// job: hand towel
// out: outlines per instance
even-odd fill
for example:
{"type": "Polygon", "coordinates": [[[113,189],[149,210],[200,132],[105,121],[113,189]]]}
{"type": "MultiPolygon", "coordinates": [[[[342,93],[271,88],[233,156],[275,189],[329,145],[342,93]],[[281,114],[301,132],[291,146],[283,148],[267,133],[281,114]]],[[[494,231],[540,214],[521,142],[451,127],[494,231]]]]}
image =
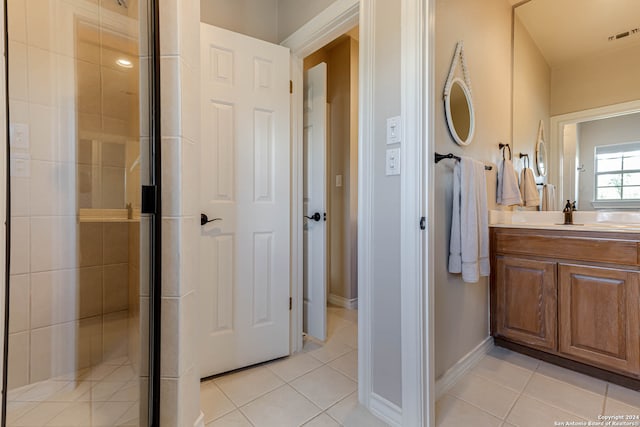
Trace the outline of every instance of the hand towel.
{"type": "Polygon", "coordinates": [[[534,176],[533,171],[529,168],[524,167],[521,172],[520,191],[524,206],[540,206],[540,196],[536,185],[534,176]]]}
{"type": "Polygon", "coordinates": [[[556,205],[555,198],[556,200],[555,191],[555,186],[552,184],[545,184],[543,188],[542,205],[542,211],[553,211],[557,210],[556,205]]]}
{"type": "Polygon", "coordinates": [[[512,161],[504,158],[498,170],[497,203],[505,206],[518,205],[522,205],[522,200],[518,184],[518,179],[512,161]]]}
{"type": "Polygon", "coordinates": [[[477,283],[480,276],[488,276],[490,271],[489,258],[488,215],[484,164],[469,158],[463,157],[454,170],[453,202],[449,265],[449,273],[462,273],[462,280],[468,283],[477,283]]]}

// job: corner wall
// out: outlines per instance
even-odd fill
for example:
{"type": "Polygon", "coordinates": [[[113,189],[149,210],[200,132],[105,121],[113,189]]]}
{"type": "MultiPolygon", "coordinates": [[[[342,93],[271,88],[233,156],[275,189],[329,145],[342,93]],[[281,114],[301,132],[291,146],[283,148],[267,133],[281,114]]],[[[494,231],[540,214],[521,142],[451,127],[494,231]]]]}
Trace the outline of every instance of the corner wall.
{"type": "MultiPolygon", "coordinates": [[[[492,171],[486,171],[489,209],[495,208],[496,164],[501,157],[498,142],[511,142],[511,6],[507,0],[436,0],[436,13],[435,93],[437,97],[435,122],[435,151],[444,154],[451,152],[457,155],[468,156],[495,166],[492,171]],[[464,41],[465,58],[470,77],[476,122],[475,136],[471,144],[465,147],[457,146],[450,136],[446,124],[442,99],[442,93],[456,46],[458,40],[464,41]]],[[[448,274],[448,264],[452,203],[452,173],[454,164],[450,161],[443,161],[435,166],[434,210],[435,214],[434,258],[435,284],[435,372],[437,380],[459,360],[484,340],[489,334],[488,279],[482,277],[479,283],[471,284],[464,283],[459,275],[448,274]]]]}

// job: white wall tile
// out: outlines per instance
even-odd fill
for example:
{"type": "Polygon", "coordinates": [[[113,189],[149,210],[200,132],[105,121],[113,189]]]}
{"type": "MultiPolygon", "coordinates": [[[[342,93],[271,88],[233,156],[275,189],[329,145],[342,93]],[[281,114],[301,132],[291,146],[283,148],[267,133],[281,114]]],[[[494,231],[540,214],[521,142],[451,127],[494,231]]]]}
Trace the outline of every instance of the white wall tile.
{"type": "Polygon", "coordinates": [[[85,318],[102,315],[103,311],[103,269],[100,265],[96,267],[90,267],[80,268],[78,272],[79,276],[78,285],[78,312],[79,318],[85,318]]]}
{"type": "Polygon", "coordinates": [[[179,393],[178,379],[174,378],[161,378],[160,398],[161,402],[160,409],[160,426],[179,426],[178,422],[180,410],[184,402],[179,393]]]}
{"type": "Polygon", "coordinates": [[[30,178],[11,177],[11,214],[15,217],[24,217],[30,214],[29,196],[30,188],[30,178]]]}
{"type": "Polygon", "coordinates": [[[194,143],[184,139],[181,142],[181,183],[180,190],[182,202],[182,214],[186,216],[199,216],[200,210],[200,148],[198,143],[194,143]]]}
{"type": "Polygon", "coordinates": [[[30,293],[30,282],[28,274],[10,276],[10,293],[9,316],[9,332],[13,333],[25,331],[29,330],[29,317],[30,303],[29,299],[30,293]]]}
{"type": "MultiPolygon", "coordinates": [[[[181,123],[182,117],[180,109],[181,105],[180,78],[180,59],[177,57],[161,57],[161,86],[162,90],[161,105],[161,119],[162,137],[176,137],[181,135],[181,123]]],[[[165,0],[170,2],[175,0],[165,0]]]]}
{"type": "MultiPolygon", "coordinates": [[[[54,79],[56,75],[55,70],[55,54],[45,50],[36,47],[28,46],[28,60],[29,66],[26,68],[28,77],[29,95],[28,99],[32,103],[44,105],[53,105],[53,97],[54,79]]],[[[20,70],[23,74],[25,69],[20,70]]],[[[34,30],[35,33],[40,30],[34,30]]]]}
{"type": "Polygon", "coordinates": [[[29,272],[30,246],[30,240],[29,236],[30,232],[30,223],[28,218],[24,218],[12,218],[11,229],[11,264],[10,266],[11,274],[23,274],[29,272]]]}
{"type": "Polygon", "coordinates": [[[25,385],[29,383],[29,332],[20,332],[22,333],[10,334],[9,337],[9,352],[8,361],[10,369],[8,375],[8,388],[11,389],[25,385]]]}
{"type": "Polygon", "coordinates": [[[78,270],[57,270],[31,274],[31,328],[38,328],[76,320],[79,316],[78,274],[78,270]]]}
{"type": "Polygon", "coordinates": [[[77,340],[78,356],[78,369],[97,365],[103,361],[103,337],[102,330],[103,326],[102,321],[103,319],[101,315],[80,320],[78,323],[78,336],[77,340]]]}
{"type": "Polygon", "coordinates": [[[129,260],[129,254],[128,250],[129,244],[129,229],[127,223],[105,223],[104,227],[103,248],[104,264],[118,264],[127,263],[129,260]]]}
{"type": "Polygon", "coordinates": [[[78,265],[79,254],[76,240],[77,236],[76,220],[75,217],[31,217],[30,250],[31,271],[36,272],[47,271],[59,269],[72,268],[78,265]]]}
{"type": "Polygon", "coordinates": [[[179,43],[180,31],[178,18],[180,13],[179,2],[178,0],[160,0],[158,9],[160,13],[160,22],[159,24],[162,29],[160,33],[160,41],[161,55],[179,55],[179,43]]]}
{"type": "Polygon", "coordinates": [[[56,129],[58,124],[56,123],[57,113],[53,107],[36,104],[31,104],[29,108],[30,140],[30,148],[31,158],[35,160],[45,160],[52,161],[57,160],[54,154],[57,150],[58,146],[57,133],[56,129]]]}
{"type": "Polygon", "coordinates": [[[30,45],[39,47],[42,49],[48,49],[50,46],[51,36],[50,27],[50,23],[52,11],[50,7],[52,1],[48,0],[29,0],[26,4],[26,19],[28,32],[27,34],[27,38],[30,45]]]}
{"type": "Polygon", "coordinates": [[[117,311],[128,310],[129,304],[128,264],[116,264],[112,265],[104,265],[104,314],[117,311]]]}
{"type": "Polygon", "coordinates": [[[104,225],[101,223],[79,223],[79,234],[78,238],[79,242],[78,252],[79,250],[79,265],[83,267],[86,266],[102,266],[103,262],[103,229],[104,225]]]}
{"type": "Polygon", "coordinates": [[[24,44],[11,41],[9,43],[10,58],[9,65],[9,98],[16,100],[26,101],[29,99],[28,94],[28,75],[26,71],[28,68],[28,53],[27,46],[24,44]]]}
{"type": "Polygon", "coordinates": [[[180,346],[180,333],[181,327],[180,323],[181,317],[181,298],[162,298],[162,304],[161,308],[162,312],[161,325],[161,373],[162,377],[173,378],[179,377],[179,368],[181,355],[184,350],[180,346]]]}
{"type": "Polygon", "coordinates": [[[192,65],[187,64],[182,57],[180,63],[181,95],[180,101],[181,113],[181,127],[182,131],[181,136],[193,142],[198,142],[200,139],[200,107],[201,95],[199,90],[200,82],[200,70],[192,65]]]}
{"type": "Polygon", "coordinates": [[[109,360],[128,355],[128,340],[127,336],[128,326],[128,311],[123,311],[114,313],[103,315],[103,360],[109,360]]]}
{"type": "Polygon", "coordinates": [[[35,382],[62,375],[72,372],[76,369],[77,357],[75,353],[75,346],[68,344],[75,342],[77,337],[76,322],[66,323],[32,330],[31,334],[30,349],[30,382],[35,382]]]}
{"type": "Polygon", "coordinates": [[[9,35],[9,39],[25,43],[27,42],[26,27],[26,2],[22,0],[9,0],[7,5],[8,7],[8,19],[10,28],[9,35]]]}
{"type": "Polygon", "coordinates": [[[162,183],[162,212],[164,217],[175,217],[182,215],[182,206],[181,202],[182,198],[182,159],[181,138],[162,138],[162,183]]]}

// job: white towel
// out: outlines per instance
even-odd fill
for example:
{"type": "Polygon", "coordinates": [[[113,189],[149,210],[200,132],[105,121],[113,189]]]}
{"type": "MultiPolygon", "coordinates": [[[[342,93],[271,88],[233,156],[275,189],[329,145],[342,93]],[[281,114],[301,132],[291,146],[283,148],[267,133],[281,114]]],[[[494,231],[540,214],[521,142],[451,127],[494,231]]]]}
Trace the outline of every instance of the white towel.
{"type": "Polygon", "coordinates": [[[469,158],[463,157],[454,170],[454,177],[452,223],[450,244],[449,273],[462,273],[462,280],[468,283],[477,283],[480,276],[488,276],[490,272],[489,253],[488,220],[486,181],[484,164],[469,158]]]}
{"type": "Polygon", "coordinates": [[[520,191],[524,206],[540,206],[540,196],[536,185],[534,176],[533,171],[529,168],[524,167],[521,172],[520,191]]]}
{"type": "Polygon", "coordinates": [[[558,209],[556,209],[555,194],[555,186],[552,184],[545,184],[543,188],[542,205],[542,211],[554,211],[558,209]]]}
{"type": "Polygon", "coordinates": [[[512,161],[508,159],[503,159],[498,171],[497,203],[505,206],[518,205],[522,205],[522,200],[518,184],[518,179],[512,161]]]}

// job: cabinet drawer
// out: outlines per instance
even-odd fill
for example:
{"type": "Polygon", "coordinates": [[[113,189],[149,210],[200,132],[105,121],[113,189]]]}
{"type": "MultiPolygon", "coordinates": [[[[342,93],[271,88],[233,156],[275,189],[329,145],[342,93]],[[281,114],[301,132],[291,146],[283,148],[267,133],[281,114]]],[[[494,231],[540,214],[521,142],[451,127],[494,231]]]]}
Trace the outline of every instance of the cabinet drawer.
{"type": "Polygon", "coordinates": [[[583,261],[590,261],[634,266],[638,265],[638,242],[629,240],[617,240],[603,238],[568,236],[559,236],[535,234],[528,234],[500,230],[495,233],[495,248],[498,253],[527,255],[583,261]]]}

